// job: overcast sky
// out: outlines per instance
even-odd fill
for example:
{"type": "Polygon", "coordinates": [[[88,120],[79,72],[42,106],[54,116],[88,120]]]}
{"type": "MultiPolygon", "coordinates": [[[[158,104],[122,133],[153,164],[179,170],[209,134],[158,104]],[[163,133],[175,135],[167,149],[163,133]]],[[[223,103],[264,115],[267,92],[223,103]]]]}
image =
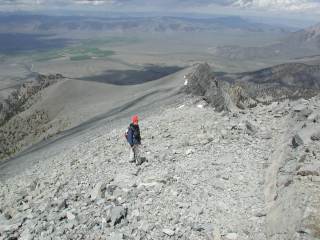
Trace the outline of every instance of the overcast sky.
{"type": "Polygon", "coordinates": [[[242,15],[269,15],[292,16],[304,18],[311,18],[320,19],[320,0],[0,0],[0,10],[5,11],[18,11],[57,10],[86,10],[121,11],[146,12],[150,11],[157,12],[188,12],[213,14],[220,13],[242,15]]]}

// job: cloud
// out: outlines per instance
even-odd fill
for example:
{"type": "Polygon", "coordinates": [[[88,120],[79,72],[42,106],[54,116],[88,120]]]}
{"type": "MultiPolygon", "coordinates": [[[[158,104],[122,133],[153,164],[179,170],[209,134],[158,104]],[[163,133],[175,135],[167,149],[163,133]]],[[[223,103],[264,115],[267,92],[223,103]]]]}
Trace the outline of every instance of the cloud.
{"type": "Polygon", "coordinates": [[[138,11],[187,12],[191,12],[220,13],[254,11],[260,11],[261,13],[274,12],[282,12],[287,13],[291,12],[309,14],[320,14],[320,0],[0,0],[0,10],[13,9],[25,10],[54,9],[65,8],[72,9],[88,9],[126,11],[138,11]]]}
{"type": "Polygon", "coordinates": [[[77,0],[75,1],[74,2],[74,3],[79,4],[85,4],[97,6],[97,5],[110,4],[114,4],[115,2],[111,0],[110,1],[102,0],[77,0]]]}
{"type": "Polygon", "coordinates": [[[79,6],[85,7],[83,6],[91,6],[95,7],[100,5],[111,6],[117,2],[117,0],[0,0],[0,10],[4,11],[9,10],[13,11],[18,10],[27,10],[25,11],[32,10],[39,10],[62,9],[66,9],[66,8],[70,9],[74,8],[78,10],[79,6]]]}
{"type": "Polygon", "coordinates": [[[60,5],[65,4],[63,5],[82,4],[93,4],[91,5],[108,4],[113,3],[116,1],[114,0],[2,0],[1,2],[0,0],[0,5],[13,5],[11,6],[28,5],[30,6],[35,5],[60,5]]]}

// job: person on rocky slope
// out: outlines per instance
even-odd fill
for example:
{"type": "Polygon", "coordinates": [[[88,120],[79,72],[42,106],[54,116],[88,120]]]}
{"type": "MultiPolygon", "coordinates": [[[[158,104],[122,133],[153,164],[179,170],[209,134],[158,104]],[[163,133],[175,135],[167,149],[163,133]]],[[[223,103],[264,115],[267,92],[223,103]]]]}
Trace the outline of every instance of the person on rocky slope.
{"type": "Polygon", "coordinates": [[[129,126],[126,132],[126,138],[128,142],[130,145],[130,162],[135,162],[137,166],[141,164],[140,147],[141,143],[141,139],[140,130],[138,122],[139,120],[137,115],[134,115],[132,118],[132,122],[129,126]]]}

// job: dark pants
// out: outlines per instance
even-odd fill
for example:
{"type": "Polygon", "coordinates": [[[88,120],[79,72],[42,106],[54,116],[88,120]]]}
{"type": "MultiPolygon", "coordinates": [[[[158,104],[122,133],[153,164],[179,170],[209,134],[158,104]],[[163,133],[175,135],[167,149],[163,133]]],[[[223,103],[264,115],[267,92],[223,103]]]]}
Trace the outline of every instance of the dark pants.
{"type": "Polygon", "coordinates": [[[130,147],[130,162],[135,162],[136,164],[140,164],[141,162],[140,149],[140,145],[135,145],[132,147],[130,147]]]}

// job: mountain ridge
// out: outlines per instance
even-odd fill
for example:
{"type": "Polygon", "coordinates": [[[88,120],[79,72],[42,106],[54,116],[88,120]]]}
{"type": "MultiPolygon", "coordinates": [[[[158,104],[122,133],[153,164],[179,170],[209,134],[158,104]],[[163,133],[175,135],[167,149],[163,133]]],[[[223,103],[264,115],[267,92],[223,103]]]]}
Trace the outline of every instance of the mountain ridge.
{"type": "Polygon", "coordinates": [[[227,110],[231,110],[236,107],[242,108],[253,107],[260,103],[265,104],[269,104],[275,101],[282,101],[288,99],[293,99],[304,98],[308,99],[317,95],[320,91],[320,65],[309,65],[301,63],[287,63],[252,72],[238,73],[215,73],[208,64],[200,64],[192,74],[188,75],[188,83],[185,89],[186,92],[203,97],[219,111],[227,110]]]}
{"type": "Polygon", "coordinates": [[[0,32],[11,32],[16,30],[24,32],[26,29],[29,33],[36,30],[39,33],[59,31],[71,31],[86,30],[99,31],[103,30],[108,32],[113,31],[152,31],[156,32],[177,31],[186,32],[209,31],[215,31],[221,29],[241,29],[249,31],[273,31],[286,32],[286,28],[271,26],[266,24],[258,23],[238,17],[220,17],[204,18],[164,16],[164,17],[109,17],[94,17],[72,16],[65,17],[61,16],[29,15],[22,16],[20,15],[0,15],[0,32]]]}
{"type": "Polygon", "coordinates": [[[310,27],[293,33],[289,34],[289,36],[279,40],[279,42],[271,45],[260,47],[250,47],[228,46],[221,46],[214,49],[213,54],[218,56],[235,60],[246,59],[257,59],[280,58],[287,58],[291,59],[295,58],[306,57],[315,55],[320,54],[320,23],[310,27]]]}

